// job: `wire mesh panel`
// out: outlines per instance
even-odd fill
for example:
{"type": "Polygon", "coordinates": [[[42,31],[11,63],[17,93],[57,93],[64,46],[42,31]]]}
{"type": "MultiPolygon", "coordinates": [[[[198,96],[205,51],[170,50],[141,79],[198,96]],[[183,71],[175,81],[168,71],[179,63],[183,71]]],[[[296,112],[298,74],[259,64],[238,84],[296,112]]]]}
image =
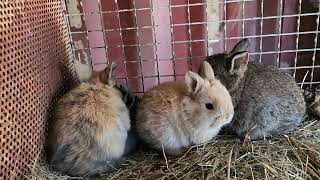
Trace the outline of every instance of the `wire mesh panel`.
{"type": "Polygon", "coordinates": [[[109,60],[118,63],[119,67],[117,76],[120,83],[127,84],[132,91],[143,92],[149,88],[161,82],[181,79],[188,69],[196,70],[205,56],[230,50],[243,37],[249,38],[251,42],[251,60],[276,66],[285,69],[301,83],[305,75],[307,74],[304,84],[315,84],[320,82],[319,36],[319,1],[314,0],[199,0],[76,0],[67,0],[68,11],[75,58],[82,63],[91,64],[94,69],[102,69],[109,60]]]}
{"type": "Polygon", "coordinates": [[[23,179],[29,169],[28,165],[32,165],[34,160],[43,158],[43,151],[45,140],[45,132],[52,101],[54,101],[54,97],[65,89],[66,83],[71,82],[72,78],[71,69],[69,61],[70,55],[66,39],[67,30],[66,32],[63,10],[61,2],[57,0],[2,0],[0,3],[0,179],[23,179]]]}

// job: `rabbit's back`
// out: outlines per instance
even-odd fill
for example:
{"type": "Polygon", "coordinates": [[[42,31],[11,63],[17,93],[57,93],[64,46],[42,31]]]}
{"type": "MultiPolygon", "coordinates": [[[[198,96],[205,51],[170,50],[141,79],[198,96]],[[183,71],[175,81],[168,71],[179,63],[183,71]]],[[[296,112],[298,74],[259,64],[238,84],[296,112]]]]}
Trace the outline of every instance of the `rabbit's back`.
{"type": "Polygon", "coordinates": [[[283,71],[273,66],[266,66],[261,64],[249,63],[246,75],[243,79],[242,87],[237,90],[241,96],[234,96],[238,101],[235,109],[236,111],[233,123],[234,128],[239,134],[247,132],[253,129],[257,129],[251,132],[251,139],[259,139],[264,137],[262,136],[271,136],[286,133],[295,128],[301,123],[306,110],[306,106],[303,94],[301,88],[297,86],[295,80],[283,71]]]}
{"type": "Polygon", "coordinates": [[[298,87],[295,80],[288,74],[282,70],[277,68],[274,66],[267,66],[262,64],[254,63],[249,63],[248,66],[247,75],[248,80],[249,81],[245,82],[250,84],[250,86],[244,86],[246,87],[250,87],[250,91],[252,90],[256,90],[263,94],[261,95],[277,94],[283,96],[292,97],[292,94],[299,101],[303,100],[303,95],[300,87],[298,87]]]}
{"type": "Polygon", "coordinates": [[[305,102],[302,90],[297,84],[295,80],[287,73],[273,66],[269,66],[253,63],[248,64],[248,68],[244,82],[244,89],[242,92],[246,94],[241,97],[245,98],[248,97],[248,99],[256,99],[257,103],[259,103],[259,100],[268,99],[269,97],[273,97],[275,101],[275,105],[279,98],[289,103],[292,108],[300,110],[305,110],[305,102]]]}
{"type": "Polygon", "coordinates": [[[168,82],[162,84],[146,92],[140,102],[137,115],[138,124],[137,128],[139,133],[142,137],[149,137],[144,139],[147,143],[155,145],[157,149],[162,149],[161,144],[169,146],[183,146],[187,144],[187,143],[183,135],[180,139],[173,139],[178,136],[175,131],[179,131],[179,134],[183,134],[186,130],[181,120],[185,119],[184,114],[179,113],[179,109],[181,109],[182,102],[184,93],[187,96],[187,90],[185,84],[181,82],[168,82]],[[170,144],[163,144],[168,143],[170,144]]]}
{"type": "MultiPolygon", "coordinates": [[[[189,94],[186,85],[182,82],[167,82],[151,89],[144,94],[140,104],[146,104],[150,105],[146,107],[156,110],[160,109],[158,107],[160,106],[164,108],[163,110],[166,111],[173,111],[175,110],[171,108],[178,108],[174,106],[181,105],[178,103],[172,103],[175,102],[180,102],[183,100],[184,96],[189,94]]],[[[143,106],[141,107],[145,107],[147,106],[143,106]]]]}
{"type": "Polygon", "coordinates": [[[52,127],[53,131],[53,135],[51,141],[51,148],[54,153],[51,159],[51,163],[61,170],[71,175],[83,175],[98,174],[107,170],[102,167],[111,168],[102,164],[107,161],[118,160],[123,154],[128,130],[130,127],[130,121],[127,109],[121,98],[120,92],[108,86],[100,86],[87,83],[83,83],[69,92],[58,101],[55,108],[52,127]]]}
{"type": "Polygon", "coordinates": [[[65,125],[70,125],[78,122],[76,120],[72,120],[75,116],[79,117],[80,115],[90,118],[95,119],[97,123],[106,127],[116,121],[119,113],[118,111],[122,108],[126,108],[126,107],[121,98],[120,93],[116,90],[112,88],[106,86],[102,87],[95,85],[87,83],[83,83],[68,93],[59,100],[56,107],[55,115],[57,115],[57,122],[60,122],[65,125]],[[71,117],[68,121],[63,119],[69,119],[65,116],[71,117]],[[67,121],[71,123],[71,124],[65,122],[67,121]]]}

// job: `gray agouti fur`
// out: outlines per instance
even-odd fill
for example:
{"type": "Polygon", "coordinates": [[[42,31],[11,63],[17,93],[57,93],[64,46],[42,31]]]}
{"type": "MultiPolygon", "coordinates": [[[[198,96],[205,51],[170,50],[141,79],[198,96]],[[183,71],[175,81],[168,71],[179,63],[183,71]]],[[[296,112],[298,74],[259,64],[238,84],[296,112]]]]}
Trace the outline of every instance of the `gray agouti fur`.
{"type": "Polygon", "coordinates": [[[126,146],[133,146],[133,142],[128,142],[128,132],[130,128],[130,124],[129,111],[123,99],[123,95],[115,86],[115,77],[114,77],[116,65],[112,63],[104,70],[100,72],[93,72],[89,81],[81,84],[67,93],[59,100],[55,106],[52,119],[52,124],[50,128],[48,146],[49,144],[49,163],[54,169],[71,176],[91,176],[98,175],[113,171],[121,164],[123,156],[127,153],[131,152],[131,148],[126,146]]]}
{"type": "Polygon", "coordinates": [[[230,53],[218,54],[210,56],[205,60],[211,64],[216,76],[228,89],[232,97],[235,110],[234,118],[230,124],[231,131],[242,137],[246,135],[252,140],[267,138],[287,133],[297,128],[303,119],[306,111],[306,105],[302,91],[293,78],[279,69],[273,66],[267,66],[259,63],[249,62],[248,48],[250,44],[248,39],[243,39],[238,43],[230,53]]]}

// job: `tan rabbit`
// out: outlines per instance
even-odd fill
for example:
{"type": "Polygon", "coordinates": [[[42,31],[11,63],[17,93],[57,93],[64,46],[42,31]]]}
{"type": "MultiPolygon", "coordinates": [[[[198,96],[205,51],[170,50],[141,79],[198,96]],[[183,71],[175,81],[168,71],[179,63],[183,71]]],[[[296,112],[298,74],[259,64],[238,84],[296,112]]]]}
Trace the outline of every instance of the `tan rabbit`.
{"type": "Polygon", "coordinates": [[[204,143],[208,141],[217,135],[222,126],[230,122],[234,114],[232,102],[231,98],[226,88],[221,84],[219,80],[215,79],[213,71],[208,62],[202,62],[200,75],[190,71],[185,74],[185,82],[167,82],[153,88],[144,94],[138,106],[137,119],[137,127],[138,133],[142,140],[154,148],[161,151],[163,146],[164,151],[169,154],[174,155],[182,153],[189,145],[204,143]]]}
{"type": "Polygon", "coordinates": [[[114,87],[115,85],[114,71],[117,65],[111,63],[106,69],[100,72],[92,72],[89,82],[81,84],[63,96],[56,104],[52,120],[52,128],[49,134],[50,165],[55,169],[71,176],[88,176],[97,175],[113,171],[116,166],[124,154],[127,137],[127,133],[130,127],[129,111],[122,99],[122,95],[120,91],[114,87]]]}

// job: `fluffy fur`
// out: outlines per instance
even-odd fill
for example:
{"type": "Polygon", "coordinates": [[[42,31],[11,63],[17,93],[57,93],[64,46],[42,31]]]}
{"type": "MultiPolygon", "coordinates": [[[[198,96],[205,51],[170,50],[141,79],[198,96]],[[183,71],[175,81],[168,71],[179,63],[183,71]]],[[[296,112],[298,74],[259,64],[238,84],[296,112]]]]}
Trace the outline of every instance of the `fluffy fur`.
{"type": "Polygon", "coordinates": [[[206,61],[210,63],[216,74],[216,76],[228,89],[232,97],[235,110],[234,118],[230,124],[231,130],[243,138],[246,134],[251,140],[262,139],[287,133],[295,129],[302,122],[306,109],[306,105],[302,91],[297,85],[294,79],[284,72],[273,66],[268,66],[256,63],[249,62],[249,56],[247,50],[249,46],[249,39],[242,39],[229,54],[219,54],[208,57],[206,61]]]}
{"type": "Polygon", "coordinates": [[[233,116],[233,107],[231,98],[227,90],[219,81],[214,78],[214,74],[212,69],[208,63],[205,62],[201,64],[202,70],[199,75],[192,72],[188,72],[185,77],[185,82],[167,82],[153,88],[144,94],[138,106],[137,121],[137,127],[140,137],[153,148],[161,151],[163,146],[166,153],[173,155],[179,154],[184,151],[186,147],[195,144],[203,143],[208,141],[218,134],[221,127],[230,122],[233,116]],[[211,104],[213,109],[208,109],[206,104],[211,104]]]}
{"type": "Polygon", "coordinates": [[[54,111],[51,130],[49,134],[50,164],[57,170],[72,176],[90,176],[97,175],[113,171],[120,161],[120,159],[124,154],[127,135],[130,125],[129,111],[122,99],[121,93],[115,87],[114,74],[115,64],[111,64],[103,72],[93,72],[89,82],[81,84],[63,96],[56,104],[54,111]]]}

